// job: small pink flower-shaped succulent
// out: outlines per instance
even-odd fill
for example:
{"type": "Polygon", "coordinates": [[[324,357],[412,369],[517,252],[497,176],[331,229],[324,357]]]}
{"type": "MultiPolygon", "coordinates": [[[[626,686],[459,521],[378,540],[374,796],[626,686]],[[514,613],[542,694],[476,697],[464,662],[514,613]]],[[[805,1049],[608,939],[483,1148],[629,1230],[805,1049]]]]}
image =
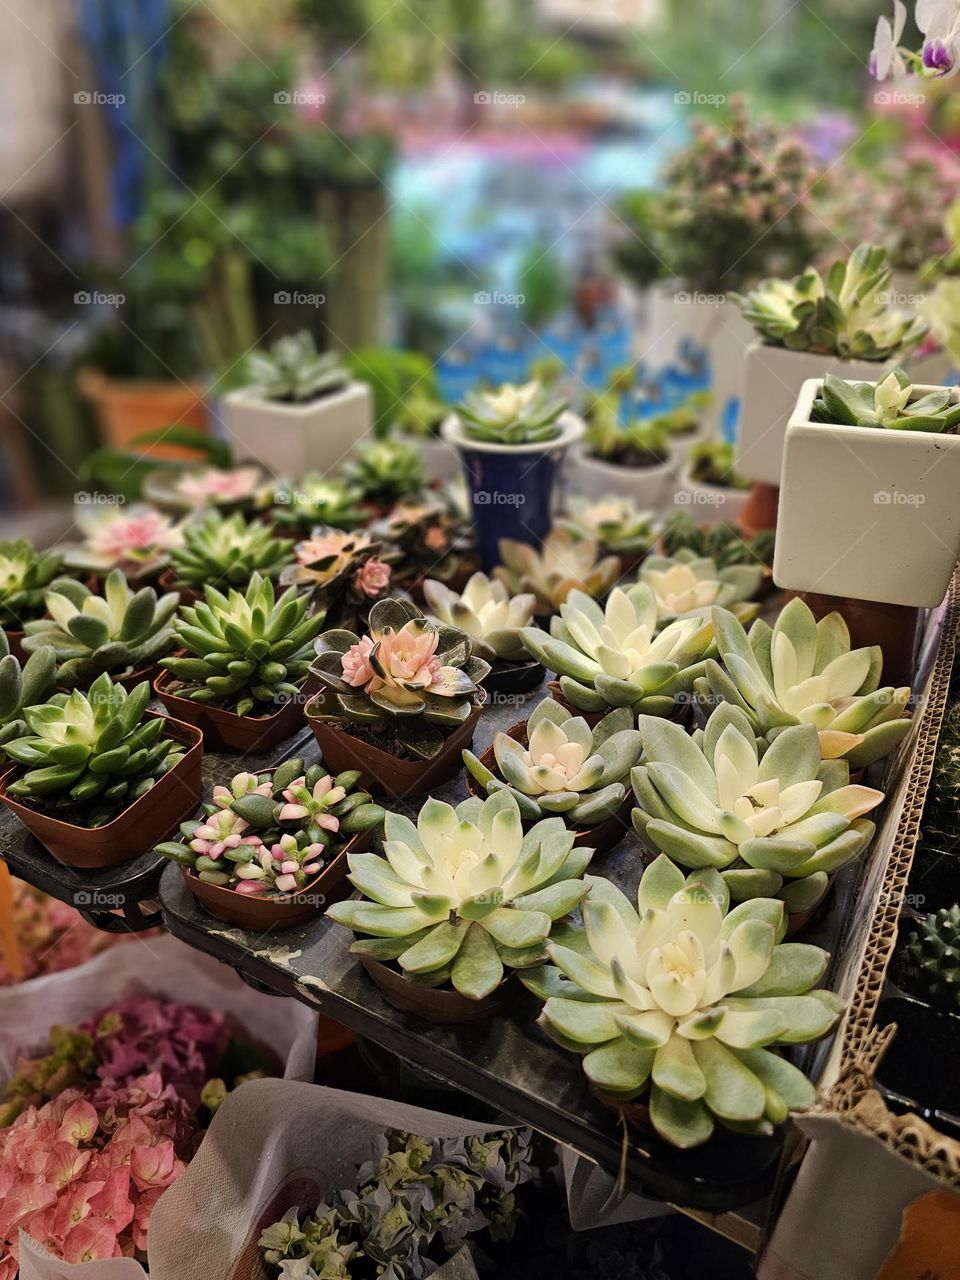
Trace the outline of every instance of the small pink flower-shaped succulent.
{"type": "Polygon", "coordinates": [[[354,578],[354,585],[357,590],[371,599],[375,598],[382,594],[390,585],[392,571],[390,566],[383,561],[373,557],[359,568],[354,578]]]}
{"type": "Polygon", "coordinates": [[[200,507],[210,504],[236,502],[254,495],[262,475],[257,467],[248,466],[231,469],[209,468],[184,475],[176,485],[178,494],[194,506],[200,507]]]}
{"type": "Polygon", "coordinates": [[[355,687],[363,686],[365,693],[372,693],[384,687],[443,691],[445,687],[442,667],[435,654],[439,641],[438,628],[424,626],[420,620],[412,619],[397,631],[387,627],[376,642],[369,636],[364,637],[344,654],[341,661],[345,680],[355,687]],[[377,662],[375,670],[371,658],[377,662]]]}
{"type": "Polygon", "coordinates": [[[190,841],[190,847],[195,853],[206,856],[215,861],[228,849],[235,849],[242,844],[256,846],[262,843],[261,838],[255,835],[246,836],[249,824],[228,809],[223,809],[209,817],[194,833],[190,841]]]}
{"type": "Polygon", "coordinates": [[[334,785],[334,779],[328,774],[315,783],[312,791],[308,790],[303,776],[296,780],[282,793],[286,802],[277,816],[278,821],[312,821],[323,829],[332,832],[339,831],[339,820],[335,815],[324,812],[344,799],[346,792],[344,787],[334,785]]]}
{"type": "Polygon", "coordinates": [[[88,527],[87,545],[91,551],[111,564],[118,564],[127,561],[147,563],[155,559],[161,559],[164,553],[183,544],[182,530],[170,519],[151,507],[132,507],[129,512],[115,511],[107,515],[98,515],[88,527]]]}
{"type": "Polygon", "coordinates": [[[212,794],[213,800],[220,808],[229,808],[233,801],[249,794],[260,794],[268,797],[272,795],[272,789],[269,782],[258,784],[258,775],[247,772],[240,772],[231,779],[229,786],[218,785],[214,787],[212,794]]]}

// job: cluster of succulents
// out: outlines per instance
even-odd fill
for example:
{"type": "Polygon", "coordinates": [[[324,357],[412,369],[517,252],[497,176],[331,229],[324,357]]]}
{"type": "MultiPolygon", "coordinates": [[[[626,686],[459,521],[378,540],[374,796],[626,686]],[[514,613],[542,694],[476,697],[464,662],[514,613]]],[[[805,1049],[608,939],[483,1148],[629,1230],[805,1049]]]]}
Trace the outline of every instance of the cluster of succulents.
{"type": "Polygon", "coordinates": [[[23,708],[27,730],[22,736],[6,742],[3,748],[10,759],[25,767],[25,771],[7,786],[8,795],[84,826],[95,827],[110,821],[120,810],[142,796],[183,757],[186,748],[165,733],[166,718],[144,716],[151,695],[148,681],[137,685],[129,694],[104,672],[85,692],[55,693],[43,704],[23,708]]]}
{"type": "Polygon", "coordinates": [[[170,553],[170,563],[177,580],[187,586],[200,587],[208,583],[235,585],[245,585],[254,571],[275,581],[292,559],[291,542],[274,536],[269,525],[256,520],[248,521],[238,511],[229,516],[213,510],[185,525],[183,529],[183,545],[170,553]]]}
{"type": "Polygon", "coordinates": [[[202,602],[182,608],[174,626],[176,640],[185,653],[160,660],[181,685],[172,691],[195,702],[226,707],[241,716],[271,714],[283,700],[296,695],[309,672],[312,644],[324,623],[324,613],[308,614],[309,598],[290,587],[277,598],[272,582],[254,572],[244,592],[231,588],[226,595],[208,583],[202,602]]]}
{"type": "Polygon", "coordinates": [[[246,365],[252,392],[264,399],[283,403],[302,404],[342,390],[349,382],[349,373],[337,351],[318,353],[313,335],[307,329],[295,334],[281,336],[267,351],[253,351],[248,356],[246,365]]]}
{"type": "Polygon", "coordinates": [[[381,544],[364,532],[350,533],[321,526],[315,529],[312,536],[294,547],[294,562],[284,570],[280,577],[281,584],[309,592],[314,603],[325,610],[326,620],[346,622],[357,616],[363,617],[375,601],[384,597],[391,587],[393,569],[381,557],[381,544]]]}
{"type": "Polygon", "coordinates": [[[763,570],[759,564],[737,564],[720,569],[710,557],[699,557],[689,552],[681,551],[674,556],[648,556],[640,570],[640,580],[651,588],[655,596],[661,624],[696,614],[703,615],[713,606],[721,606],[736,613],[741,620],[747,621],[756,616],[759,606],[750,602],[761,585],[763,570]]]}
{"type": "Polygon", "coordinates": [[[144,481],[144,497],[161,507],[180,512],[195,512],[202,509],[215,508],[224,511],[241,511],[248,514],[266,508],[272,499],[273,483],[268,475],[258,464],[250,463],[235,467],[186,468],[181,471],[159,471],[149,474],[144,481]]]}
{"type": "Polygon", "coordinates": [[[813,945],[781,942],[785,927],[783,903],[759,897],[730,908],[730,897],[722,878],[709,867],[687,876],[665,857],[659,857],[643,872],[635,905],[609,881],[588,876],[589,896],[582,906],[583,926],[560,928],[546,946],[551,964],[523,976],[526,983],[545,1002],[539,1022],[559,1045],[582,1055],[583,1070],[592,1087],[616,1104],[645,1099],[655,1132],[677,1147],[692,1148],[707,1142],[718,1123],[739,1133],[763,1134],[815,1101],[815,1089],[801,1071],[773,1048],[812,1042],[832,1030],[843,1004],[833,993],[815,987],[827,968],[828,954],[813,945]]]}
{"type": "Polygon", "coordinates": [[[939,1007],[955,1012],[960,1011],[960,904],[930,914],[915,925],[909,933],[903,951],[904,976],[913,990],[939,1007]]]}
{"type": "Polygon", "coordinates": [[[359,505],[363,495],[361,490],[336,477],[330,477],[318,472],[309,472],[294,485],[284,482],[277,485],[273,493],[272,521],[283,529],[309,531],[318,525],[349,531],[364,523],[366,515],[359,505]]]}
{"type": "Polygon", "coordinates": [[[723,703],[692,736],[679,726],[661,718],[641,716],[639,724],[643,740],[643,763],[633,768],[631,780],[638,805],[631,817],[644,846],[692,869],[711,867],[720,871],[731,896],[737,900],[755,897],[782,898],[791,914],[812,910],[826,893],[829,875],[866,849],[876,825],[864,817],[884,799],[882,791],[852,783],[846,761],[822,759],[816,728],[811,724],[797,724],[783,729],[765,750],[745,712],[723,703]]]}
{"type": "Polygon", "coordinates": [[[399,501],[419,495],[425,486],[425,476],[421,454],[416,447],[399,440],[385,439],[358,446],[353,455],[342,467],[343,479],[361,494],[364,501],[375,506],[392,506],[399,501]]]}
{"type": "Polygon", "coordinates": [[[398,742],[415,755],[429,760],[443,747],[444,733],[467,720],[480,695],[480,683],[489,672],[490,664],[474,654],[470,636],[457,628],[434,624],[413,603],[399,599],[377,601],[370,611],[366,633],[362,637],[345,629],[326,631],[316,641],[316,660],[310,669],[324,687],[308,704],[308,715],[315,719],[366,726],[380,732],[392,732],[398,742]]]}
{"type": "Polygon", "coordinates": [[[535,821],[558,813],[572,829],[584,830],[606,821],[617,813],[626,798],[629,773],[641,758],[642,740],[629,709],[624,707],[609,712],[594,728],[551,699],[542,700],[528,718],[525,743],[506,733],[496,733],[493,746],[497,772],[487,768],[469,749],[462,753],[468,771],[489,795],[505,789],[514,796],[524,821],[535,821]]]}
{"type": "Polygon", "coordinates": [[[758,618],[747,633],[738,619],[725,609],[713,609],[712,616],[720,662],[710,659],[695,687],[698,697],[709,706],[724,700],[744,712],[757,734],[770,741],[786,727],[807,723],[817,728],[823,759],[843,758],[852,769],[864,768],[887,755],[906,736],[911,722],[905,714],[911,695],[910,687],[879,686],[883,658],[879,645],[851,650],[849,630],[840,613],[833,612],[818,621],[807,604],[796,598],[781,610],[773,626],[758,618]]]}
{"type": "Polygon", "coordinates": [[[94,507],[78,516],[77,522],[84,536],[82,543],[64,546],[64,562],[71,568],[83,569],[102,574],[118,568],[128,578],[141,578],[159,571],[165,567],[173,550],[183,545],[183,530],[172,518],[145,504],[137,504],[129,508],[113,506],[94,507]]]}
{"type": "Polygon", "coordinates": [[[850,382],[829,373],[825,376],[819,396],[814,400],[811,415],[813,421],[838,425],[850,425],[935,433],[950,433],[960,422],[960,404],[956,403],[953,391],[945,386],[923,393],[918,393],[907,374],[899,367],[876,384],[850,382]]]}
{"type": "Polygon", "coordinates": [[[461,533],[459,521],[444,501],[431,497],[422,500],[398,503],[387,515],[369,524],[370,535],[385,543],[384,558],[392,565],[394,579],[407,587],[426,575],[448,581],[460,575],[473,559],[469,539],[461,533]]]}
{"type": "Polygon", "coordinates": [[[48,645],[55,650],[57,662],[56,682],[63,688],[86,687],[103,672],[119,677],[148,668],[171,649],[174,641],[173,619],[180,599],[175,591],[158,597],[152,586],[133,592],[120,569],[108,573],[102,595],[89,590],[84,584],[64,577],[54,580],[44,598],[50,617],[27,623],[23,648],[28,654],[48,645]]]}
{"type": "Polygon", "coordinates": [[[469,635],[474,655],[492,664],[528,660],[520,630],[531,623],[536,602],[533,593],[511,594],[503,583],[478,572],[470,577],[461,593],[454,592],[442,582],[429,578],[424,581],[423,588],[427,605],[433,615],[440,623],[457,628],[469,635]]]}
{"type": "Polygon", "coordinates": [[[596,599],[604,598],[617,581],[621,571],[621,562],[616,555],[601,556],[598,543],[594,538],[581,536],[562,526],[554,526],[539,549],[513,539],[502,539],[499,544],[502,563],[493,570],[493,577],[506,586],[512,596],[531,592],[536,600],[537,611],[552,614],[576,591],[596,599]]]}
{"type": "Polygon", "coordinates": [[[720,569],[736,564],[760,564],[768,567],[772,566],[775,536],[774,530],[764,531],[747,540],[735,526],[725,523],[703,526],[697,523],[688,512],[676,512],[666,519],[660,532],[660,544],[665,555],[676,556],[683,551],[693,553],[696,557],[710,557],[720,569]]]}
{"type": "Polygon", "coordinates": [[[642,420],[634,418],[624,421],[615,413],[602,413],[596,406],[589,415],[584,443],[589,453],[603,461],[629,467],[642,467],[661,466],[670,458],[670,434],[666,426],[656,418],[642,420]]]}
{"type": "Polygon", "coordinates": [[[11,654],[5,633],[0,629],[0,762],[3,758],[5,742],[24,736],[25,731],[24,708],[42,705],[54,690],[54,679],[56,664],[56,653],[51,646],[42,646],[32,653],[23,665],[11,654]]]}
{"type": "Polygon", "coordinates": [[[386,813],[383,857],[373,853],[349,855],[350,880],[364,897],[332,905],[327,915],[370,939],[354,941],[353,952],[380,961],[395,962],[406,976],[433,987],[447,983],[467,998],[480,999],[495,992],[508,968],[522,968],[542,963],[553,924],[573,910],[587,894],[583,874],[593,850],[572,847],[574,838],[559,816],[542,820],[524,833],[517,801],[506,789],[484,799],[471,798],[454,807],[431,797],[421,808],[416,824],[400,813],[386,813]]]}
{"type": "Polygon", "coordinates": [[[737,474],[734,467],[735,446],[731,443],[716,441],[701,441],[694,444],[689,451],[687,463],[690,478],[696,483],[724,488],[745,489],[750,487],[750,481],[737,474]]]}
{"type": "Polygon", "coordinates": [[[61,570],[63,557],[54,552],[38,553],[28,539],[22,539],[0,541],[0,627],[14,631],[23,630],[25,623],[41,615],[45,610],[44,595],[61,570]]]}
{"type": "Polygon", "coordinates": [[[596,539],[604,552],[622,557],[635,557],[646,553],[654,543],[656,532],[655,516],[651,512],[640,509],[630,498],[613,496],[596,499],[573,496],[567,502],[568,522],[582,535],[596,539]]]}
{"type": "Polygon", "coordinates": [[[384,810],[370,802],[370,794],[358,787],[359,771],[349,771],[332,778],[319,763],[307,766],[302,758],[290,758],[271,773],[238,772],[227,785],[214,786],[211,801],[204,805],[204,818],[181,823],[183,841],[158,844],[156,852],[194,870],[203,882],[233,889],[242,895],[266,898],[281,897],[301,891],[329,860],[329,847],[381,824],[384,810]]]}
{"type": "Polygon", "coordinates": [[[566,400],[554,394],[537,379],[521,385],[506,383],[496,390],[468,392],[456,409],[468,439],[506,445],[522,445],[552,440],[561,433],[560,418],[567,406],[566,400]]]}

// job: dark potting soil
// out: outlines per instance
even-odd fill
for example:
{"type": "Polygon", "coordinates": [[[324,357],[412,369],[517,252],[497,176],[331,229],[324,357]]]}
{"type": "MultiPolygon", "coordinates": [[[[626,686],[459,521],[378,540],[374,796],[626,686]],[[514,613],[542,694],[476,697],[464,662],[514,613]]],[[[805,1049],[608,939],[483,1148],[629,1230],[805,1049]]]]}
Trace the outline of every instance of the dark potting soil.
{"type": "Polygon", "coordinates": [[[595,453],[588,455],[599,462],[640,469],[644,469],[662,465],[667,459],[658,454],[648,450],[644,450],[628,447],[611,454],[604,456],[595,453]]]}
{"type": "MultiPolygon", "coordinates": [[[[221,700],[198,702],[194,705],[203,708],[209,708],[236,713],[237,699],[228,697],[221,700]]],[[[177,696],[187,698],[187,690],[197,688],[196,684],[173,679],[166,685],[165,692],[177,696]]],[[[253,711],[247,714],[243,719],[266,719],[278,713],[286,703],[279,702],[266,704],[266,709],[261,712],[253,711]]]]}
{"type": "Polygon", "coordinates": [[[422,757],[413,752],[396,738],[395,732],[392,727],[385,732],[368,725],[356,724],[349,724],[342,722],[338,727],[350,736],[357,738],[393,756],[399,760],[410,762],[422,761],[422,757]]]}

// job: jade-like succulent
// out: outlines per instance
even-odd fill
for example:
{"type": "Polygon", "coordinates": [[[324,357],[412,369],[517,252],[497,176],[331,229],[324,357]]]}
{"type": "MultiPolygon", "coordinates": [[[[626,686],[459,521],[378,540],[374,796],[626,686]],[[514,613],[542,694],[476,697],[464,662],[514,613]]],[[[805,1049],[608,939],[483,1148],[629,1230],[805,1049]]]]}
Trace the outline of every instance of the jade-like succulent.
{"type": "Polygon", "coordinates": [[[291,587],[276,598],[273,583],[254,572],[244,593],[232,588],[226,595],[208,583],[204,602],[182,607],[174,628],[178,643],[187,653],[160,661],[183,685],[171,691],[197,702],[226,706],[240,716],[271,714],[282,700],[296,695],[309,670],[312,644],[324,623],[323,611],[308,616],[309,599],[291,587]]]}
{"type": "Polygon", "coordinates": [[[470,637],[474,654],[490,663],[501,661],[516,662],[528,659],[520,631],[532,621],[535,602],[532,592],[512,596],[504,584],[478,571],[469,578],[461,594],[457,594],[441,582],[429,578],[424,581],[423,590],[428,607],[440,623],[459,628],[470,637]]]}
{"type": "Polygon", "coordinates": [[[79,825],[94,827],[108,823],[118,812],[143,795],[184,756],[185,746],[163,733],[167,722],[164,716],[144,717],[151,694],[149,682],[143,681],[128,694],[105,673],[94,681],[87,692],[55,693],[42,705],[24,708],[28,732],[4,745],[9,758],[27,767],[25,773],[7,786],[8,794],[79,825]]]}
{"type": "Polygon", "coordinates": [[[341,390],[348,384],[350,374],[336,351],[318,353],[313,335],[307,329],[296,334],[283,336],[273,343],[269,351],[255,351],[248,354],[246,366],[250,379],[250,392],[264,399],[284,403],[301,404],[341,390]]]}
{"type": "Polygon", "coordinates": [[[640,509],[630,498],[615,496],[593,499],[573,495],[567,502],[568,520],[581,535],[595,538],[604,551],[624,557],[640,556],[650,549],[655,539],[655,516],[651,512],[640,509]]]}
{"type": "Polygon", "coordinates": [[[941,387],[925,393],[918,392],[903,369],[896,369],[876,384],[865,382],[850,382],[828,373],[824,378],[820,394],[812,404],[811,421],[839,425],[851,425],[933,433],[949,433],[960,421],[960,404],[956,403],[952,388],[941,387]]]}
{"type": "Polygon", "coordinates": [[[144,497],[161,507],[182,512],[198,512],[204,509],[215,508],[222,511],[242,511],[249,514],[269,505],[274,484],[262,467],[253,462],[230,468],[206,467],[202,468],[190,467],[180,470],[151,472],[144,480],[144,497]]]}
{"type": "Polygon", "coordinates": [[[712,559],[681,551],[672,557],[653,555],[644,560],[639,578],[654,591],[661,623],[693,615],[705,615],[712,606],[720,606],[733,611],[743,621],[748,621],[757,615],[759,605],[749,603],[761,585],[763,574],[762,566],[741,564],[719,569],[712,559]]]}
{"type": "Polygon", "coordinates": [[[397,440],[385,439],[358,446],[353,455],[343,466],[343,479],[361,493],[366,502],[376,505],[391,505],[400,500],[418,495],[424,489],[425,477],[421,454],[416,447],[397,440]]]}
{"type": "Polygon", "coordinates": [[[269,525],[256,521],[247,522],[241,513],[226,516],[216,511],[211,511],[184,526],[184,546],[171,551],[170,562],[178,581],[190,586],[201,587],[208,583],[245,586],[254,571],[275,581],[293,558],[289,540],[274,537],[269,525]]]}
{"type": "Polygon", "coordinates": [[[455,408],[462,422],[465,435],[470,439],[506,445],[521,445],[552,440],[561,432],[560,416],[568,406],[566,400],[553,394],[536,379],[521,385],[506,383],[494,391],[469,391],[455,408]]]}
{"type": "Polygon", "coordinates": [[[560,818],[545,819],[524,834],[518,807],[511,794],[505,790],[483,800],[471,798],[454,807],[430,797],[421,809],[415,825],[407,816],[388,811],[385,820],[384,858],[372,853],[349,855],[350,879],[364,899],[337,903],[326,913],[336,921],[372,938],[353,943],[353,952],[381,961],[395,961],[406,976],[431,987],[450,983],[459,994],[479,1000],[497,990],[506,969],[541,964],[553,923],[572,911],[587,893],[582,877],[593,851],[573,847],[573,837],[560,818]]]}
{"type": "Polygon", "coordinates": [[[103,595],[95,594],[82,584],[67,578],[56,579],[44,598],[51,617],[27,623],[23,649],[30,654],[45,646],[53,646],[57,659],[57,683],[64,688],[85,688],[103,672],[119,677],[148,667],[172,648],[174,637],[172,622],[180,598],[175,591],[158,597],[153,588],[145,587],[133,593],[120,570],[114,570],[107,576],[103,595]]]}
{"type": "Polygon", "coordinates": [[[738,620],[726,610],[714,609],[712,617],[721,664],[708,659],[702,680],[695,685],[698,697],[713,705],[721,698],[744,711],[757,733],[770,740],[785,727],[802,723],[818,729],[823,758],[844,758],[852,769],[860,769],[886,756],[907,734],[911,721],[903,714],[911,696],[910,687],[877,687],[883,661],[879,645],[851,650],[849,630],[840,613],[831,613],[818,622],[805,602],[795,598],[781,611],[772,629],[764,620],[754,621],[748,634],[738,620]]]}
{"type": "Polygon", "coordinates": [[[644,583],[612,590],[604,608],[581,591],[573,591],[551,622],[549,635],[536,628],[525,628],[522,633],[526,649],[558,676],[563,699],[579,710],[596,713],[619,705],[658,716],[674,713],[677,697],[691,693],[695,679],[703,674],[705,655],[713,644],[713,623],[696,615],[678,619],[659,629],[657,601],[651,588],[644,583]]]}
{"type": "Polygon", "coordinates": [[[712,867],[721,871],[732,898],[781,897],[792,914],[812,909],[825,894],[830,874],[863,852],[874,834],[875,824],[862,816],[883,801],[883,792],[849,782],[849,769],[843,760],[822,761],[816,729],[810,724],[785,728],[764,752],[745,712],[723,703],[691,737],[677,724],[643,715],[639,722],[644,751],[643,762],[632,770],[631,779],[638,806],[632,813],[633,826],[648,850],[664,852],[681,865],[693,869],[712,867]]]}
{"type": "Polygon", "coordinates": [[[618,556],[600,556],[598,543],[594,538],[580,536],[561,526],[555,526],[548,534],[539,550],[525,543],[509,539],[501,539],[499,545],[502,564],[494,569],[493,576],[507,587],[512,596],[531,591],[535,596],[538,610],[554,614],[574,590],[594,598],[603,598],[610,590],[620,575],[621,563],[618,556]]]}
{"type": "Polygon", "coordinates": [[[750,487],[750,481],[738,475],[734,469],[734,444],[722,441],[700,441],[693,445],[688,454],[687,465],[690,479],[699,484],[724,488],[745,489],[750,487]]]}
{"type": "Polygon", "coordinates": [[[307,532],[318,525],[349,531],[362,524],[367,517],[358,504],[363,496],[361,490],[336,477],[330,477],[318,472],[310,472],[295,484],[281,483],[274,490],[271,518],[280,528],[307,532]]]}
{"type": "Polygon", "coordinates": [[[315,529],[312,537],[294,546],[295,561],[281,573],[280,583],[311,593],[313,602],[325,608],[327,621],[341,620],[346,621],[365,616],[373,602],[384,597],[391,589],[392,567],[381,559],[381,544],[363,532],[348,533],[322,526],[315,529]]]}
{"type": "Polygon", "coordinates": [[[172,550],[183,546],[182,528],[169,517],[144,503],[129,507],[95,507],[77,516],[77,523],[85,536],[82,543],[64,545],[64,563],[73,570],[82,570],[103,574],[118,568],[130,580],[158,572],[167,564],[172,550]]]}
{"type": "Polygon", "coordinates": [[[32,653],[23,665],[11,654],[5,633],[0,629],[0,762],[3,758],[3,749],[6,742],[23,736],[26,731],[24,707],[42,705],[53,692],[56,654],[52,646],[42,646],[32,653]]]}
{"type": "Polygon", "coordinates": [[[62,556],[54,552],[38,553],[27,538],[0,541],[0,627],[14,631],[23,630],[26,622],[36,618],[45,611],[44,596],[53,580],[61,570],[62,556]]]}
{"type": "Polygon", "coordinates": [[[445,733],[468,719],[480,696],[479,684],[490,670],[489,664],[473,654],[470,637],[457,628],[436,625],[409,601],[390,599],[377,602],[370,610],[367,633],[361,637],[348,630],[331,630],[320,636],[316,643],[317,658],[311,670],[325,687],[308,705],[307,714],[317,719],[371,726],[380,731],[392,730],[406,749],[425,759],[435,756],[443,746],[445,733]]]}
{"type": "Polygon", "coordinates": [[[370,802],[370,794],[357,788],[360,771],[348,771],[332,778],[319,763],[306,767],[302,758],[289,759],[271,773],[238,773],[227,786],[214,786],[211,801],[204,804],[204,818],[181,823],[183,842],[167,842],[157,846],[156,852],[194,870],[202,881],[229,888],[247,896],[277,898],[301,891],[329,860],[329,845],[339,845],[356,833],[369,830],[383,821],[383,810],[370,802]]]}
{"type": "Polygon", "coordinates": [[[559,929],[547,948],[552,964],[523,976],[526,985],[546,1001],[539,1022],[561,1046],[583,1055],[583,1069],[593,1088],[615,1101],[646,1100],[656,1133],[679,1148],[696,1147],[709,1139],[718,1123],[739,1133],[769,1133],[792,1112],[812,1105],[816,1091],[805,1075],[771,1046],[803,1044],[823,1037],[835,1024],[844,1005],[833,993],[815,987],[827,968],[828,953],[807,944],[781,942],[785,926],[783,903],[757,898],[729,910],[729,896],[720,875],[708,868],[687,877],[665,857],[658,857],[643,873],[635,907],[609,880],[587,876],[590,892],[582,907],[583,927],[559,929]]]}
{"type": "Polygon", "coordinates": [[[772,567],[775,537],[774,530],[763,531],[751,539],[744,539],[739,530],[731,524],[719,523],[708,526],[700,526],[688,512],[677,512],[666,518],[659,538],[665,555],[676,556],[682,551],[687,551],[698,557],[711,557],[720,569],[737,564],[759,564],[772,567]]]}
{"type": "Polygon", "coordinates": [[[610,712],[593,728],[551,699],[543,699],[528,718],[526,745],[505,733],[497,733],[493,742],[497,773],[487,769],[469,749],[462,753],[468,771],[490,795],[505,788],[516,798],[523,821],[534,821],[552,814],[560,814],[572,829],[583,829],[600,824],[615,815],[626,797],[628,775],[641,756],[642,741],[629,708],[619,708],[610,712]]]}
{"type": "Polygon", "coordinates": [[[921,995],[936,1005],[954,1012],[960,1011],[960,905],[955,904],[931,914],[917,924],[909,935],[904,951],[904,975],[921,995]]]}

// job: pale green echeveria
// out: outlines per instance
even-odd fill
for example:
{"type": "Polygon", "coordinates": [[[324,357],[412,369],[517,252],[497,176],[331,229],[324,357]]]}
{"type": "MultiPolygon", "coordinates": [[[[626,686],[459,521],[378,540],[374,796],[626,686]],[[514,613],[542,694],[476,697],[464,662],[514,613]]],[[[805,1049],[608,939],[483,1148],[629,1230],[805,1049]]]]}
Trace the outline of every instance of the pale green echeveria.
{"type": "Polygon", "coordinates": [[[772,628],[763,619],[754,622],[748,634],[731,612],[715,608],[712,617],[721,663],[707,661],[703,679],[696,686],[700,699],[712,704],[720,698],[743,710],[759,733],[771,741],[784,727],[811,723],[819,733],[823,758],[844,758],[853,770],[863,768],[887,755],[907,734],[911,720],[903,715],[911,695],[910,687],[877,687],[883,660],[879,645],[850,649],[850,633],[840,613],[832,612],[818,622],[807,605],[798,598],[785,605],[772,628]]]}
{"type": "Polygon", "coordinates": [[[660,627],[656,597],[650,585],[642,582],[626,589],[614,588],[603,608],[587,594],[574,590],[551,621],[550,636],[537,628],[525,628],[522,634],[526,649],[557,674],[564,699],[579,711],[596,712],[622,706],[652,715],[671,715],[679,697],[692,691],[695,679],[704,674],[704,660],[713,643],[713,623],[695,614],[660,627]]]}
{"type": "Polygon", "coordinates": [[[862,816],[882,802],[883,792],[849,782],[849,768],[843,760],[822,761],[815,727],[808,725],[785,728],[764,753],[746,714],[724,703],[711,714],[705,728],[689,735],[678,725],[653,717],[640,717],[645,762],[632,770],[631,779],[638,805],[631,815],[635,830],[648,850],[664,852],[687,869],[719,869],[734,899],[779,896],[792,914],[814,908],[826,891],[830,874],[863,852],[875,832],[875,824],[862,816]]]}
{"type": "Polygon", "coordinates": [[[532,621],[536,598],[531,592],[512,595],[504,583],[487,577],[483,572],[471,575],[460,595],[435,579],[426,579],[423,584],[424,595],[431,613],[441,622],[459,629],[471,638],[474,654],[490,663],[496,660],[517,661],[527,657],[519,631],[532,621]]]}
{"type": "Polygon", "coordinates": [[[560,928],[548,947],[551,965],[524,975],[525,985],[546,1001],[539,1022],[558,1044],[583,1055],[583,1070],[595,1089],[615,1100],[630,1101],[646,1094],[653,1126],[664,1139],[681,1148],[696,1147],[710,1138],[717,1122],[740,1133],[768,1134],[791,1113],[813,1104],[816,1090],[803,1073],[770,1047],[815,1041],[832,1029],[843,1007],[835,994],[814,988],[826,969],[828,953],[808,944],[780,943],[784,928],[783,903],[758,898],[730,909],[727,889],[716,870],[700,871],[687,878],[667,857],[660,857],[643,873],[635,907],[610,881],[588,876],[590,893],[582,908],[583,927],[560,928]]]}
{"type": "Polygon", "coordinates": [[[407,976],[432,988],[450,983],[459,994],[479,1000],[497,989],[507,968],[521,968],[542,963],[553,924],[576,907],[588,891],[582,877],[593,850],[573,847],[573,836],[559,816],[542,820],[524,834],[518,804],[507,790],[483,799],[473,797],[454,807],[430,797],[421,809],[416,824],[403,814],[388,812],[385,819],[384,857],[371,853],[349,855],[349,879],[365,898],[334,904],[326,914],[357,932],[372,937],[354,942],[353,952],[381,961],[395,961],[407,976]]]}
{"type": "Polygon", "coordinates": [[[693,615],[706,616],[709,609],[717,605],[733,611],[743,621],[751,621],[756,615],[760,606],[750,602],[760,587],[763,576],[763,566],[759,564],[736,564],[720,569],[709,556],[698,556],[687,550],[681,550],[674,556],[648,556],[640,570],[640,580],[650,586],[656,598],[660,624],[693,615]]]}
{"type": "Polygon", "coordinates": [[[463,751],[463,760],[469,772],[490,795],[505,787],[516,799],[523,819],[530,822],[551,814],[562,814],[571,829],[590,828],[614,816],[624,802],[629,772],[641,757],[642,741],[629,708],[617,708],[606,715],[594,728],[548,697],[539,703],[527,721],[527,746],[502,731],[495,736],[494,746],[497,774],[485,766],[471,750],[463,751]]]}

